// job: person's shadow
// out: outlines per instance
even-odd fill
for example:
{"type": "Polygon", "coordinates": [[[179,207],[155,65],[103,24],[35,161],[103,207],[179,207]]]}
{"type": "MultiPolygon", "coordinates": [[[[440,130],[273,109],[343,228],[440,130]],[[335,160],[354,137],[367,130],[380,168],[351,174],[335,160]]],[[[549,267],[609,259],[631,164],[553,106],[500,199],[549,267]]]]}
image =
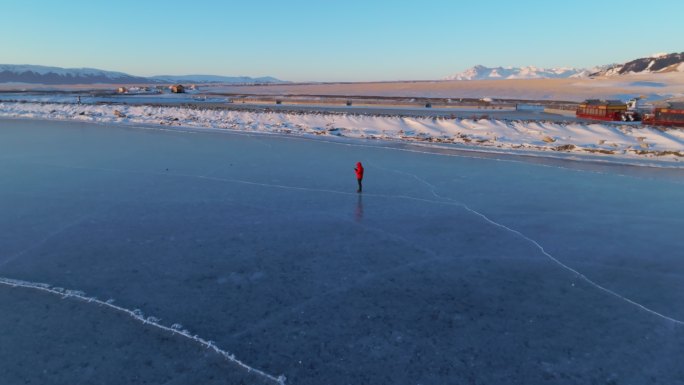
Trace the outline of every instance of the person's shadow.
{"type": "Polygon", "coordinates": [[[356,208],[355,211],[355,218],[357,222],[360,222],[363,218],[363,210],[362,195],[358,195],[356,208]]]}

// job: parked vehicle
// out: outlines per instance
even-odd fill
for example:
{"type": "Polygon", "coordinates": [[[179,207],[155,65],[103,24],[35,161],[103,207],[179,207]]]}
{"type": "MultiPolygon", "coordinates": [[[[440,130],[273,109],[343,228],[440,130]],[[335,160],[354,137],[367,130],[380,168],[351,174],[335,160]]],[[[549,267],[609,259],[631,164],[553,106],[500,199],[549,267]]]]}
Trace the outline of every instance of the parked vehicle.
{"type": "Polygon", "coordinates": [[[634,98],[626,102],[627,110],[622,113],[620,117],[623,122],[632,121],[641,121],[645,113],[652,111],[652,108],[650,108],[644,103],[643,103],[641,98],[634,98]]]}

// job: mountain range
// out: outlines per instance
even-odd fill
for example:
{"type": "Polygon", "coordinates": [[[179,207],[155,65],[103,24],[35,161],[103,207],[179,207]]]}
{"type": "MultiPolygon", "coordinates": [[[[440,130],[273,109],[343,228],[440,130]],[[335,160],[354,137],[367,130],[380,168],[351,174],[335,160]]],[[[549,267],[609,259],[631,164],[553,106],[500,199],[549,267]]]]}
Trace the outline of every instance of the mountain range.
{"type": "Polygon", "coordinates": [[[649,57],[636,59],[622,64],[612,64],[589,68],[540,68],[532,66],[524,67],[487,67],[480,65],[475,66],[465,71],[444,78],[444,80],[480,80],[558,78],[581,78],[597,76],[617,76],[629,74],[659,73],[672,72],[684,72],[684,52],[682,53],[660,54],[649,57]]]}
{"type": "Polygon", "coordinates": [[[123,73],[90,68],[67,68],[32,65],[18,65],[0,64],[0,83],[22,83],[56,85],[79,84],[116,84],[167,83],[235,83],[260,84],[269,83],[285,83],[281,80],[271,77],[261,77],[255,78],[243,76],[235,77],[208,75],[188,75],[180,76],[166,75],[147,77],[136,76],[123,73]]]}
{"type": "Polygon", "coordinates": [[[167,83],[256,83],[260,84],[271,83],[284,83],[286,82],[273,77],[260,77],[256,78],[244,76],[234,77],[211,75],[184,75],[180,76],[170,75],[162,75],[158,76],[152,76],[151,79],[167,83]]]}
{"type": "Polygon", "coordinates": [[[591,76],[613,76],[629,74],[650,73],[684,72],[684,52],[680,53],[660,54],[645,58],[639,58],[623,64],[617,64],[606,66],[599,71],[592,73],[591,76]]]}
{"type": "MultiPolygon", "coordinates": [[[[136,76],[123,73],[90,68],[67,68],[32,65],[20,65],[0,64],[0,83],[21,83],[55,85],[84,84],[154,84],[177,83],[213,83],[236,84],[266,84],[289,83],[272,77],[254,77],[241,76],[235,77],[211,75],[165,75],[146,77],[136,76]]],[[[659,54],[637,59],[621,64],[612,64],[590,68],[541,68],[532,66],[522,67],[488,67],[477,65],[467,70],[447,77],[442,80],[478,80],[511,79],[566,78],[581,78],[599,76],[619,76],[629,74],[680,72],[684,73],[684,52],[680,53],[659,54]]]]}
{"type": "Polygon", "coordinates": [[[522,67],[486,67],[481,65],[477,65],[467,70],[447,77],[443,80],[482,80],[505,79],[523,79],[546,78],[557,78],[584,77],[591,73],[590,70],[570,68],[540,68],[532,66],[522,67]]]}

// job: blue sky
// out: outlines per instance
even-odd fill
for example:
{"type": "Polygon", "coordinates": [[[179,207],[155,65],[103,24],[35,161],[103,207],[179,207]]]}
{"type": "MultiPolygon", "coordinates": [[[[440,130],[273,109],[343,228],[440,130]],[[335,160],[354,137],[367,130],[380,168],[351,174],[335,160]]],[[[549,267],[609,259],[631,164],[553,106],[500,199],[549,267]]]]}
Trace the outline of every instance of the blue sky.
{"type": "Polygon", "coordinates": [[[563,66],[584,67],[625,61],[659,52],[684,52],[684,2],[677,0],[649,3],[641,1],[450,1],[282,1],[176,1],[172,0],[66,1],[4,0],[1,6],[3,19],[0,25],[0,64],[37,64],[67,67],[91,67],[125,72],[136,75],[181,74],[204,74],[262,76],[268,75],[291,81],[346,81],[438,79],[478,64],[489,66],[563,66]]]}

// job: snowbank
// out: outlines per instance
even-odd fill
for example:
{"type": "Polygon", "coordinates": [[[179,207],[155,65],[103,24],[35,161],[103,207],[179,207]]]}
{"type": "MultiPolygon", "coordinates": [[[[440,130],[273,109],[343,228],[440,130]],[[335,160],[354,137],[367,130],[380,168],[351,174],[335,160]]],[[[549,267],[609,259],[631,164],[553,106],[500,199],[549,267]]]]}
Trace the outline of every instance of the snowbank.
{"type": "Polygon", "coordinates": [[[104,123],[121,123],[236,130],[253,132],[318,135],[428,143],[432,144],[470,146],[483,150],[517,150],[545,152],[601,155],[615,159],[625,158],[638,159],[648,158],[676,162],[684,158],[684,130],[673,129],[663,130],[637,125],[569,123],[555,123],[540,121],[518,121],[426,118],[377,116],[329,113],[265,112],[191,108],[187,107],[101,104],[97,105],[50,103],[20,103],[6,102],[0,104],[0,117],[82,121],[104,123]]]}

